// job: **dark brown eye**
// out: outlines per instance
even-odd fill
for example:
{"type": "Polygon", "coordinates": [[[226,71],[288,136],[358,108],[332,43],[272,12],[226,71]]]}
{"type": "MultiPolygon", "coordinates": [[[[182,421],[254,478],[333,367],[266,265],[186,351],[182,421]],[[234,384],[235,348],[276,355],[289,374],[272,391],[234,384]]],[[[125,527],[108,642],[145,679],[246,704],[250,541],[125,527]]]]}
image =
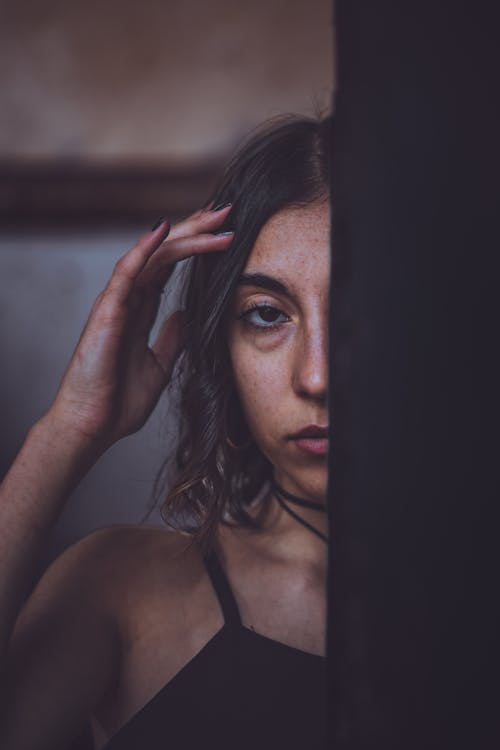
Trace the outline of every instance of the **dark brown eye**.
{"type": "Polygon", "coordinates": [[[280,310],[270,305],[259,305],[255,304],[248,309],[240,316],[246,324],[263,331],[273,330],[279,327],[289,320],[288,316],[280,310]],[[285,321],[279,321],[280,316],[284,317],[285,321]]]}
{"type": "Polygon", "coordinates": [[[280,311],[270,306],[263,306],[259,308],[259,314],[262,319],[266,322],[272,323],[276,321],[276,318],[280,315],[280,311]]]}

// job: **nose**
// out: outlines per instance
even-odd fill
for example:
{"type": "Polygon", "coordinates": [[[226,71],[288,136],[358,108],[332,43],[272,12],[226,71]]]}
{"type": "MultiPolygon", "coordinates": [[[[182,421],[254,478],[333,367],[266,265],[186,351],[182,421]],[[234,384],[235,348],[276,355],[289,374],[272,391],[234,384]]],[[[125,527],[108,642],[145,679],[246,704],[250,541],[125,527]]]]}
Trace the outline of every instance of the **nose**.
{"type": "Polygon", "coordinates": [[[313,399],[319,402],[326,402],[328,385],[328,330],[326,319],[321,325],[316,324],[305,327],[299,339],[294,353],[293,386],[296,393],[302,397],[313,399]]]}

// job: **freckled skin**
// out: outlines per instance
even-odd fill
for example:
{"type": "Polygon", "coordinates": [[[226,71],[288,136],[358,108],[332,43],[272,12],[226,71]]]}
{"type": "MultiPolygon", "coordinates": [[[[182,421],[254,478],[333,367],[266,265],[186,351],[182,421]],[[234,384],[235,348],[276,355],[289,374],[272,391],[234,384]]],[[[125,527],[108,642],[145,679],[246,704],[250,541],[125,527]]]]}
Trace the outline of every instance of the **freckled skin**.
{"type": "Polygon", "coordinates": [[[327,471],[327,457],[303,453],[288,437],[309,424],[324,426],[328,425],[327,391],[328,381],[328,306],[330,263],[330,221],[329,200],[298,208],[287,208],[277,213],[262,227],[243,273],[262,273],[280,280],[288,287],[289,295],[281,294],[257,287],[244,286],[238,289],[233,300],[231,321],[228,330],[228,340],[235,384],[248,425],[255,441],[274,466],[276,480],[287,490],[302,497],[323,501],[326,493],[327,471]],[[268,305],[276,309],[270,313],[254,310],[248,317],[237,319],[251,304],[268,305]],[[248,325],[249,320],[264,326],[276,321],[280,324],[275,330],[256,329],[248,325]]]}

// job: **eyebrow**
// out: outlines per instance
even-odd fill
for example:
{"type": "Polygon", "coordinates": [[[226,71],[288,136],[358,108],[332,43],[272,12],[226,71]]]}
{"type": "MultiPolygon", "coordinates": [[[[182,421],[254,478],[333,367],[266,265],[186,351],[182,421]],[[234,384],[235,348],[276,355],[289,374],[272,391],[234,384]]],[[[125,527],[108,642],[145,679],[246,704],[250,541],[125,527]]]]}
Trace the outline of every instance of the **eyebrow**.
{"type": "Polygon", "coordinates": [[[240,275],[237,284],[239,286],[254,286],[263,288],[271,291],[290,296],[290,292],[287,286],[282,282],[273,277],[260,273],[249,273],[240,275]]]}

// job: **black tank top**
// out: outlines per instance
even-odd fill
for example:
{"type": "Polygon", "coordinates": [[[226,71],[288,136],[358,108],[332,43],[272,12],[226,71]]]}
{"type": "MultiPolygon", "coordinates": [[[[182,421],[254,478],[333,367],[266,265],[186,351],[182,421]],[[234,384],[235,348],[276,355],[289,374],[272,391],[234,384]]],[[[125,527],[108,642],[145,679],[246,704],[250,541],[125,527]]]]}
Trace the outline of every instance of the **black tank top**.
{"type": "Polygon", "coordinates": [[[204,562],[224,615],[224,625],[186,665],[135,715],[106,743],[105,750],[198,750],[202,748],[222,750],[324,750],[326,743],[326,658],[305,652],[259,634],[242,625],[236,601],[218,558],[213,552],[204,562]]]}

